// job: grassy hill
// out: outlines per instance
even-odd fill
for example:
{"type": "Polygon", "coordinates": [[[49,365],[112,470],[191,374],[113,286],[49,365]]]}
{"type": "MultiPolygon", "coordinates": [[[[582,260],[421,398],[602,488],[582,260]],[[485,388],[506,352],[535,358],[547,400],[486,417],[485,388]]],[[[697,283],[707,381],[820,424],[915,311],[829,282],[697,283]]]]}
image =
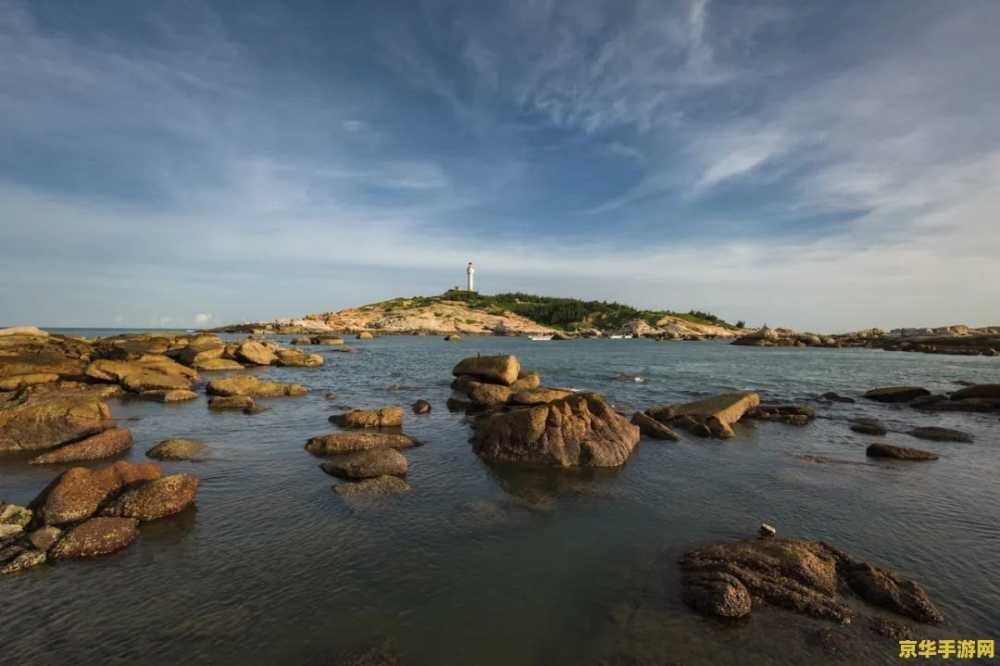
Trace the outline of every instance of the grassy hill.
{"type": "Polygon", "coordinates": [[[362,307],[361,309],[378,307],[385,310],[432,306],[443,301],[455,301],[464,303],[468,308],[496,315],[512,312],[549,327],[570,331],[579,329],[596,328],[603,330],[615,330],[634,320],[641,319],[653,326],[667,315],[693,323],[734,329],[738,327],[710,313],[695,311],[681,313],[664,310],[640,310],[621,303],[540,296],[521,293],[508,293],[489,295],[461,290],[450,290],[439,296],[402,298],[362,307]]]}

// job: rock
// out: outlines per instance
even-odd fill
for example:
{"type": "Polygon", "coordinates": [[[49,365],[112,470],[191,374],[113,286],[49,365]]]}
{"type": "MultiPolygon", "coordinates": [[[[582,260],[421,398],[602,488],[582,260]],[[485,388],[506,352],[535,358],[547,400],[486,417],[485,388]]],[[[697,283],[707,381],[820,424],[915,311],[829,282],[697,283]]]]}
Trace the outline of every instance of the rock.
{"type": "Polygon", "coordinates": [[[337,432],[309,439],[305,447],[307,451],[316,455],[334,455],[374,449],[391,448],[409,448],[419,444],[416,440],[409,436],[399,433],[360,430],[354,431],[337,432]]]}
{"type": "Polygon", "coordinates": [[[332,486],[335,492],[343,496],[380,496],[396,494],[407,492],[411,489],[407,482],[395,476],[385,476],[332,486]]]}
{"type": "Polygon", "coordinates": [[[132,448],[133,444],[133,438],[131,432],[126,428],[119,428],[115,427],[79,441],[67,444],[57,449],[38,456],[30,460],[31,464],[53,464],[99,460],[116,456],[132,448]]]}
{"type": "Polygon", "coordinates": [[[238,395],[234,396],[218,396],[210,399],[208,405],[209,409],[215,411],[238,410],[246,412],[255,410],[256,406],[255,400],[251,396],[238,395]]]}
{"type": "Polygon", "coordinates": [[[297,337],[290,340],[289,344],[296,345],[309,345],[313,344],[312,339],[308,337],[297,337]]]}
{"type": "Polygon", "coordinates": [[[524,390],[511,394],[507,401],[513,405],[534,405],[547,403],[566,398],[574,393],[567,390],[544,387],[539,386],[533,389],[524,390]]]}
{"type": "Polygon", "coordinates": [[[45,331],[34,326],[15,326],[0,329],[0,337],[13,336],[18,335],[31,336],[48,337],[49,334],[45,331]]]}
{"type": "Polygon", "coordinates": [[[631,423],[639,427],[641,434],[654,439],[679,441],[680,437],[670,428],[642,412],[635,412],[632,417],[631,423]]]}
{"type": "Polygon", "coordinates": [[[639,440],[639,429],[627,421],[611,408],[600,395],[593,393],[578,393],[550,403],[488,415],[478,422],[473,446],[480,456],[493,461],[533,465],[566,467],[577,466],[608,467],[623,465],[639,440]]]}
{"type": "Polygon", "coordinates": [[[363,647],[338,654],[332,662],[333,666],[399,666],[402,662],[401,657],[391,641],[385,640],[363,647]]]}
{"type": "Polygon", "coordinates": [[[173,355],[178,361],[188,366],[196,368],[216,360],[221,360],[225,351],[225,345],[218,340],[206,345],[189,345],[173,355]]]}
{"type": "Polygon", "coordinates": [[[850,429],[855,432],[875,436],[882,436],[886,435],[888,431],[882,423],[876,419],[870,418],[858,418],[852,422],[850,429]]]}
{"type": "Polygon", "coordinates": [[[731,438],[735,434],[732,427],[747,411],[759,406],[760,402],[758,394],[754,392],[725,394],[679,405],[673,405],[647,410],[646,414],[659,421],[685,428],[697,435],[704,436],[706,431],[717,438],[731,438]]]}
{"type": "Polygon", "coordinates": [[[247,340],[240,344],[236,352],[237,359],[255,365],[265,366],[273,364],[277,359],[275,352],[269,346],[264,343],[253,340],[247,340]]]}
{"type": "Polygon", "coordinates": [[[324,365],[324,358],[318,354],[307,354],[297,350],[288,350],[282,349],[277,352],[277,365],[284,367],[318,367],[324,365]]]}
{"type": "Polygon", "coordinates": [[[446,335],[443,339],[446,341],[460,341],[462,340],[462,336],[457,334],[448,334],[450,335],[446,335]]]}
{"type": "Polygon", "coordinates": [[[467,389],[466,394],[470,400],[474,405],[485,406],[503,405],[511,398],[511,389],[506,386],[496,384],[473,381],[466,382],[467,389]]]}
{"type": "Polygon", "coordinates": [[[740,580],[734,576],[723,572],[711,571],[703,574],[690,576],[686,581],[683,594],[684,602],[701,614],[727,618],[740,618],[750,615],[752,608],[752,600],[749,592],[740,580]]]}
{"type": "Polygon", "coordinates": [[[31,386],[56,382],[60,379],[60,375],[53,373],[31,373],[11,377],[4,379],[0,379],[0,391],[14,391],[27,386],[31,386]]]}
{"type": "Polygon", "coordinates": [[[850,397],[842,396],[834,392],[827,392],[821,395],[820,395],[818,399],[824,401],[851,404],[857,403],[855,399],[850,397]]]}
{"type": "Polygon", "coordinates": [[[374,335],[370,332],[366,331],[363,331],[357,334],[356,339],[361,340],[366,340],[373,339],[374,335]]]}
{"type": "Polygon", "coordinates": [[[102,400],[100,389],[86,388],[69,388],[53,384],[45,384],[24,389],[6,399],[0,399],[0,452],[32,451],[51,448],[101,431],[108,427],[111,416],[110,410],[102,400]]]}
{"type": "Polygon", "coordinates": [[[211,381],[207,386],[207,391],[210,395],[221,396],[240,396],[263,397],[296,396],[305,395],[309,390],[298,384],[285,384],[263,381],[252,375],[238,375],[211,381]]]}
{"type": "Polygon", "coordinates": [[[336,457],[321,464],[320,467],[329,474],[343,479],[362,479],[373,478],[385,475],[406,476],[408,466],[406,458],[395,449],[384,448],[356,452],[336,457]]]}
{"type": "Polygon", "coordinates": [[[470,357],[463,360],[456,365],[451,373],[456,376],[468,375],[486,382],[511,386],[518,378],[520,367],[517,357],[511,355],[501,355],[497,356],[488,356],[470,357]]]}
{"type": "Polygon", "coordinates": [[[147,457],[159,460],[198,460],[203,458],[208,448],[206,444],[193,440],[181,438],[175,438],[162,441],[146,452],[147,457]]]}
{"type": "Polygon", "coordinates": [[[0,570],[0,574],[5,575],[16,573],[39,565],[45,563],[47,559],[47,554],[42,551],[32,549],[28,549],[21,552],[12,559],[7,562],[0,570]]]}
{"type": "Polygon", "coordinates": [[[954,392],[950,396],[951,400],[964,400],[970,398],[979,398],[1000,401],[1000,384],[981,384],[967,387],[954,392]]]}
{"type": "Polygon", "coordinates": [[[852,592],[867,602],[922,622],[941,622],[941,616],[920,586],[897,576],[891,572],[860,561],[822,542],[792,540],[773,537],[710,546],[685,554],[680,563],[684,576],[685,595],[691,594],[694,609],[707,614],[721,614],[716,610],[728,607],[722,600],[741,598],[730,577],[737,579],[753,597],[800,614],[847,623],[853,619],[855,613],[840,595],[852,592]]]}
{"type": "Polygon", "coordinates": [[[116,498],[101,511],[101,515],[136,519],[143,522],[154,520],[178,513],[194,503],[196,498],[199,481],[196,477],[186,474],[175,474],[140,484],[128,490],[116,498]]]}
{"type": "Polygon", "coordinates": [[[958,400],[951,400],[945,396],[936,395],[919,398],[910,403],[911,407],[922,411],[941,412],[956,412],[987,413],[1000,411],[1000,399],[982,398],[966,398],[958,400]]]}
{"type": "Polygon", "coordinates": [[[901,386],[897,387],[883,387],[870,390],[865,393],[864,397],[875,401],[887,403],[905,403],[921,397],[930,395],[930,391],[921,387],[901,386]]]}
{"type": "Polygon", "coordinates": [[[193,391],[181,389],[176,389],[172,390],[157,390],[143,391],[140,395],[142,398],[159,402],[170,403],[182,402],[197,399],[198,394],[193,391]]]}
{"type": "Polygon", "coordinates": [[[747,411],[746,416],[757,420],[776,421],[791,425],[802,426],[806,425],[815,418],[815,410],[811,407],[803,405],[770,405],[759,406],[747,411]]]}
{"type": "Polygon", "coordinates": [[[110,466],[96,470],[78,467],[66,471],[54,481],[32,502],[31,506],[41,524],[52,526],[78,522],[92,516],[104,501],[131,485],[160,477],[161,471],[157,464],[132,464],[124,462],[118,462],[110,466]]]}
{"type": "Polygon", "coordinates": [[[391,405],[373,410],[354,409],[346,413],[329,417],[330,422],[346,427],[370,428],[389,427],[401,427],[403,422],[403,409],[397,405],[391,405]]]}
{"type": "Polygon", "coordinates": [[[413,403],[412,408],[414,414],[422,415],[429,414],[432,409],[431,403],[426,400],[420,399],[413,403]]]}
{"type": "Polygon", "coordinates": [[[190,390],[193,382],[199,379],[197,372],[165,356],[156,354],[144,354],[135,360],[122,360],[100,359],[92,362],[85,371],[88,377],[102,381],[118,383],[129,392],[138,393],[151,390],[172,390],[177,389],[190,390]]]}
{"type": "Polygon", "coordinates": [[[111,517],[92,518],[69,530],[55,545],[50,552],[54,559],[63,560],[96,557],[114,553],[131,545],[138,537],[137,520],[129,518],[111,517]]]}
{"type": "Polygon", "coordinates": [[[337,396],[336,392],[332,391],[325,393],[325,399],[328,400],[336,400],[337,396]]]}
{"type": "Polygon", "coordinates": [[[345,341],[339,337],[317,337],[312,339],[312,344],[318,345],[333,346],[344,345],[345,341]]]}
{"type": "Polygon", "coordinates": [[[216,371],[243,370],[245,366],[235,360],[223,358],[212,358],[197,362],[193,367],[199,370],[206,371],[216,371]]]}
{"type": "Polygon", "coordinates": [[[50,526],[40,528],[31,532],[28,536],[28,540],[35,549],[42,552],[48,552],[55,543],[59,540],[62,535],[62,529],[50,526]]]}
{"type": "Polygon", "coordinates": [[[957,442],[970,443],[974,441],[973,435],[960,431],[942,427],[932,426],[914,428],[909,434],[914,437],[926,440],[944,442],[957,442]]]}
{"type": "Polygon", "coordinates": [[[0,524],[0,543],[5,543],[22,535],[24,531],[23,526],[12,524],[0,524]]]}
{"type": "Polygon", "coordinates": [[[761,523],[759,530],[759,536],[762,538],[770,538],[775,537],[777,533],[776,528],[766,523],[761,523]]]}
{"type": "Polygon", "coordinates": [[[518,378],[511,386],[512,393],[516,393],[537,388],[541,385],[541,380],[539,374],[533,371],[526,371],[523,369],[519,371],[518,378]]]}
{"type": "Polygon", "coordinates": [[[33,516],[32,509],[14,504],[0,504],[0,526],[12,526],[21,528],[22,530],[30,524],[33,516]]]}
{"type": "Polygon", "coordinates": [[[876,458],[890,458],[902,460],[927,461],[938,460],[939,456],[934,453],[911,448],[894,446],[882,443],[870,444],[866,451],[866,456],[876,458]]]}

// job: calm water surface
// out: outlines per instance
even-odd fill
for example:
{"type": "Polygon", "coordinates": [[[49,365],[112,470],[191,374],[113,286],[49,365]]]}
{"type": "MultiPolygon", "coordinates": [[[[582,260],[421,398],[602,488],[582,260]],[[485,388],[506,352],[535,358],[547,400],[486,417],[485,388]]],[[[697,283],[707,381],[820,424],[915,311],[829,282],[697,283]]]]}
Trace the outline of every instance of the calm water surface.
{"type": "MultiPolygon", "coordinates": [[[[728,629],[698,618],[681,604],[675,560],[685,550],[708,541],[749,537],[764,520],[785,536],[823,539],[858,556],[892,567],[924,584],[946,615],[954,638],[1000,637],[1000,445],[996,415],[924,415],[906,408],[872,404],[819,406],[820,418],[804,429],[774,423],[740,428],[735,440],[665,443],[644,439],[622,470],[592,472],[523,472],[492,468],[472,454],[466,417],[445,410],[452,365],[467,354],[514,353],[549,385],[596,390],[626,411],[731,390],[756,389],[769,400],[805,401],[828,390],[852,396],[878,385],[919,384],[936,391],[955,390],[954,380],[1000,383],[1000,360],[856,350],[756,349],[713,343],[655,343],[647,341],[534,342],[505,338],[469,338],[457,344],[434,338],[391,337],[355,343],[360,354],[328,353],[320,369],[267,368],[257,374],[272,380],[301,382],[314,390],[307,397],[261,400],[271,409],[255,416],[208,412],[204,398],[178,406],[113,401],[113,415],[134,431],[136,445],[128,459],[141,462],[145,450],[167,437],[195,437],[212,445],[214,457],[202,463],[163,463],[168,472],[192,472],[202,479],[197,509],[143,527],[141,540],[123,553],[98,560],[66,563],[0,579],[5,619],[0,624],[0,662],[15,664],[82,663],[328,663],[336,652],[388,636],[410,664],[591,664],[610,654],[633,651],[686,663],[821,663],[827,658],[788,622],[756,616],[747,624],[728,629]],[[411,403],[421,397],[433,402],[429,416],[407,414],[406,431],[427,443],[409,451],[411,493],[391,498],[348,501],[335,494],[317,459],[303,450],[306,438],[332,430],[326,417],[345,408],[411,403]],[[863,456],[869,438],[849,432],[847,420],[857,416],[877,416],[893,429],[939,424],[975,433],[974,444],[920,442],[904,434],[889,434],[888,442],[937,450],[942,460],[928,464],[873,463],[863,456]],[[862,464],[808,464],[800,456],[825,455],[862,464]]],[[[60,469],[5,458],[0,461],[0,497],[27,504],[60,469]]],[[[871,662],[895,662],[895,643],[873,640],[871,662]]]]}

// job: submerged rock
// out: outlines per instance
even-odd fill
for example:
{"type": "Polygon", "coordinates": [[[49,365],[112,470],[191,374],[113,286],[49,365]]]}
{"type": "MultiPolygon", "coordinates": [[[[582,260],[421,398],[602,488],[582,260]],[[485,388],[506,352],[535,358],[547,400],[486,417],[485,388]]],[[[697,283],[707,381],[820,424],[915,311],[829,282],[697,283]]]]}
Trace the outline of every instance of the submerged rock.
{"type": "Polygon", "coordinates": [[[815,410],[811,407],[803,405],[787,405],[763,404],[748,411],[745,416],[759,420],[781,422],[790,425],[802,426],[806,425],[814,419],[816,415],[815,410]]]}
{"type": "Polygon", "coordinates": [[[864,395],[864,397],[875,401],[887,403],[905,403],[910,402],[918,398],[930,395],[930,391],[922,387],[902,386],[888,387],[877,388],[867,391],[864,395]]]}
{"type": "Polygon", "coordinates": [[[55,545],[50,552],[53,558],[59,560],[87,558],[107,555],[126,548],[138,538],[138,521],[130,518],[99,517],[92,518],[69,530],[55,545]]]}
{"type": "Polygon", "coordinates": [[[186,474],[175,474],[140,484],[128,490],[116,498],[101,511],[101,515],[136,519],[143,522],[154,520],[178,513],[195,502],[199,481],[196,477],[186,474]]]}
{"type": "Polygon", "coordinates": [[[363,331],[357,334],[356,339],[361,340],[369,340],[374,338],[374,336],[371,332],[363,331]]]}
{"type": "Polygon", "coordinates": [[[964,432],[948,428],[934,426],[916,427],[908,433],[912,436],[921,439],[933,441],[970,443],[974,441],[973,435],[964,432]]]}
{"type": "Polygon", "coordinates": [[[631,419],[631,423],[639,427],[641,434],[654,439],[664,440],[679,441],[681,437],[668,427],[655,419],[642,412],[635,412],[631,419]]]}
{"type": "Polygon", "coordinates": [[[759,395],[754,392],[724,394],[678,405],[669,405],[647,410],[646,414],[658,421],[684,428],[699,436],[711,435],[722,439],[734,437],[733,427],[748,411],[760,405],[759,395]]]}
{"type": "Polygon", "coordinates": [[[881,422],[876,419],[870,418],[858,418],[853,421],[849,429],[855,432],[875,436],[883,436],[887,434],[887,429],[881,422]]]}
{"type": "Polygon", "coordinates": [[[362,479],[373,478],[385,475],[405,476],[408,470],[407,459],[395,449],[385,448],[374,449],[352,453],[336,457],[319,465],[326,472],[334,476],[346,479],[362,479]]]}
{"type": "Polygon", "coordinates": [[[234,396],[266,397],[299,396],[307,394],[309,390],[300,384],[286,384],[263,381],[252,375],[238,375],[211,381],[207,386],[207,392],[211,395],[227,397],[234,396]]]}
{"type": "Polygon", "coordinates": [[[419,415],[424,415],[430,413],[432,409],[431,403],[426,400],[420,399],[413,403],[412,408],[413,413],[419,415]]]}
{"type": "Polygon", "coordinates": [[[217,411],[240,410],[250,414],[256,407],[256,402],[252,397],[243,395],[236,395],[232,396],[217,396],[210,399],[208,403],[209,410],[217,411]]]}
{"type": "Polygon", "coordinates": [[[834,392],[826,392],[818,397],[818,400],[832,402],[850,404],[856,403],[855,399],[850,397],[842,396],[834,392]]]}
{"type": "Polygon", "coordinates": [[[128,428],[111,428],[102,432],[79,441],[64,445],[57,449],[38,456],[30,460],[31,464],[55,464],[98,460],[113,457],[131,449],[133,445],[133,436],[128,428]]]}
{"type": "Polygon", "coordinates": [[[391,405],[372,410],[355,409],[342,414],[329,417],[329,421],[345,427],[370,428],[395,427],[403,426],[403,411],[401,406],[391,405]]]}
{"type": "Polygon", "coordinates": [[[481,356],[465,358],[454,367],[452,374],[456,376],[471,376],[485,382],[511,386],[517,381],[520,369],[519,359],[512,355],[499,355],[497,356],[481,356]]]}
{"type": "Polygon", "coordinates": [[[419,445],[417,441],[409,436],[399,433],[372,431],[345,431],[310,438],[305,447],[307,451],[316,455],[332,455],[384,448],[407,448],[419,445]]]}
{"type": "Polygon", "coordinates": [[[182,438],[172,438],[160,442],[145,453],[147,457],[159,460],[197,460],[203,457],[208,448],[206,444],[193,440],[182,438]]]}
{"type": "Polygon", "coordinates": [[[343,496],[373,496],[390,495],[408,492],[411,488],[404,480],[398,477],[387,475],[365,480],[338,484],[332,487],[335,492],[343,496]]]}
{"type": "Polygon", "coordinates": [[[609,467],[623,465],[639,440],[639,428],[631,424],[611,408],[600,395],[593,393],[580,393],[552,402],[485,416],[477,424],[474,447],[479,455],[493,461],[534,465],[567,467],[578,466],[609,467]]]}
{"type": "Polygon", "coordinates": [[[902,460],[925,461],[939,460],[939,456],[935,453],[906,447],[902,447],[881,443],[870,444],[866,451],[866,456],[876,458],[889,458],[902,460]]]}

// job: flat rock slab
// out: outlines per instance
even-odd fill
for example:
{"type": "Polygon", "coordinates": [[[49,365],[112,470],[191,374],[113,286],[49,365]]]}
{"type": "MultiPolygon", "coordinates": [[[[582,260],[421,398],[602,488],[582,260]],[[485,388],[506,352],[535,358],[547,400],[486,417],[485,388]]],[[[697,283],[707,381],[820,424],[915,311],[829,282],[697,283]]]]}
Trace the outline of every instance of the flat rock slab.
{"type": "Polygon", "coordinates": [[[266,397],[299,396],[307,394],[309,390],[300,384],[286,384],[263,381],[253,375],[237,375],[221,379],[214,380],[208,383],[206,390],[210,395],[227,397],[232,396],[266,397]]]}
{"type": "Polygon", "coordinates": [[[131,432],[126,428],[111,428],[102,432],[79,441],[64,445],[57,449],[33,458],[30,464],[55,464],[99,460],[116,456],[129,450],[133,445],[133,438],[131,432]]]}
{"type": "Polygon", "coordinates": [[[865,398],[876,401],[886,403],[906,403],[914,400],[918,398],[930,395],[930,391],[921,387],[901,386],[895,387],[885,387],[877,388],[867,391],[864,395],[865,398]]]}
{"type": "Polygon", "coordinates": [[[921,439],[933,441],[970,443],[974,441],[974,437],[971,434],[948,428],[934,426],[916,427],[908,433],[912,436],[921,439]]]}
{"type": "Polygon", "coordinates": [[[382,449],[389,448],[398,449],[416,446],[420,443],[412,437],[399,433],[363,431],[353,431],[349,432],[339,432],[311,438],[305,446],[306,450],[316,455],[334,455],[374,449],[382,449]]]}
{"type": "Polygon", "coordinates": [[[346,479],[364,479],[373,478],[385,475],[405,476],[408,469],[407,459],[395,449],[373,449],[336,457],[321,464],[321,468],[330,475],[346,479]]]}
{"type": "Polygon", "coordinates": [[[903,460],[924,461],[929,461],[938,460],[939,456],[935,453],[906,447],[900,447],[882,443],[870,444],[866,451],[867,457],[880,458],[887,458],[903,460]]]}
{"type": "Polygon", "coordinates": [[[208,450],[208,446],[204,443],[193,440],[181,438],[174,438],[162,441],[147,451],[146,456],[153,459],[178,461],[185,460],[199,460],[204,458],[208,450]]]}
{"type": "Polygon", "coordinates": [[[646,411],[647,415],[661,422],[686,428],[700,436],[709,435],[724,439],[734,437],[733,427],[747,412],[761,405],[759,395],[755,392],[739,392],[719,395],[687,403],[653,408],[646,411]]]}
{"type": "Polygon", "coordinates": [[[642,412],[636,412],[632,416],[631,423],[639,427],[641,434],[654,439],[662,440],[679,441],[681,437],[667,426],[663,424],[642,412]]]}
{"type": "Polygon", "coordinates": [[[381,496],[398,494],[407,492],[412,489],[407,482],[395,476],[387,475],[360,481],[344,483],[333,486],[333,490],[338,494],[345,497],[366,496],[381,496]]]}
{"type": "Polygon", "coordinates": [[[50,552],[54,559],[76,559],[103,556],[122,550],[132,544],[138,537],[138,521],[130,518],[97,517],[92,518],[69,530],[53,547],[50,552]]]}

